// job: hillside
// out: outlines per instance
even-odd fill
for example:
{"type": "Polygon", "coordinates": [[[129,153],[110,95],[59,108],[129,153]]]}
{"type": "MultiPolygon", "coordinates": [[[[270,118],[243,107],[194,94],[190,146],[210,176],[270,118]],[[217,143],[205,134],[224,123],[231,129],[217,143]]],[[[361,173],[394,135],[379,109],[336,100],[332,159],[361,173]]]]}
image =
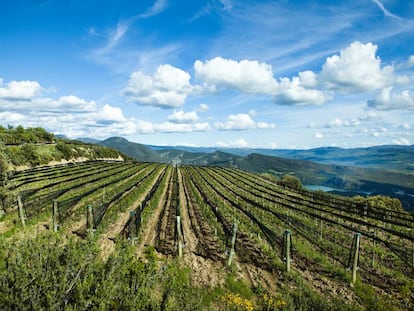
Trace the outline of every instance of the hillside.
{"type": "Polygon", "coordinates": [[[414,145],[408,146],[391,145],[387,146],[377,146],[362,148],[349,148],[349,149],[334,147],[323,147],[305,150],[295,149],[276,149],[242,148],[223,148],[201,147],[191,147],[181,146],[171,147],[149,146],[153,149],[157,151],[164,149],[173,149],[191,153],[211,153],[219,151],[236,155],[243,157],[253,153],[284,158],[302,160],[307,160],[323,164],[334,164],[338,165],[376,168],[393,170],[405,172],[409,171],[414,172],[414,145]]]}
{"type": "Polygon", "coordinates": [[[155,152],[151,149],[144,145],[130,142],[122,137],[112,137],[102,141],[98,142],[98,144],[118,150],[135,159],[139,161],[148,162],[162,162],[161,157],[155,152]]]}
{"type": "Polygon", "coordinates": [[[110,148],[93,144],[89,144],[73,140],[59,138],[41,128],[24,128],[19,126],[15,128],[11,127],[7,129],[0,126],[0,157],[1,161],[0,170],[2,178],[4,178],[4,173],[8,170],[22,169],[32,167],[43,166],[52,163],[63,163],[69,161],[80,161],[102,159],[124,160],[130,157],[117,150],[110,148]]]}
{"type": "Polygon", "coordinates": [[[305,160],[297,160],[281,158],[256,154],[251,154],[243,158],[240,158],[237,162],[237,167],[246,170],[257,173],[270,173],[277,176],[281,176],[287,174],[291,174],[298,177],[304,185],[319,185],[333,188],[332,190],[337,189],[337,193],[353,195],[359,194],[364,195],[368,194],[373,195],[378,194],[397,198],[402,202],[405,209],[410,211],[414,210],[413,198],[414,196],[414,175],[411,173],[406,173],[391,171],[380,169],[334,165],[326,165],[305,160]]]}
{"type": "Polygon", "coordinates": [[[322,186],[331,191],[345,195],[374,195],[378,194],[398,198],[402,203],[405,209],[410,211],[414,210],[414,173],[412,169],[413,157],[413,146],[383,146],[354,149],[345,149],[328,147],[308,150],[259,150],[274,155],[268,155],[257,153],[249,153],[252,149],[223,149],[237,153],[233,154],[210,148],[182,147],[172,148],[173,147],[147,146],[131,142],[123,138],[114,137],[99,143],[117,149],[138,160],[186,165],[217,166],[239,168],[256,173],[268,173],[280,177],[286,174],[292,174],[300,178],[303,185],[322,186]],[[274,156],[277,154],[285,155],[284,157],[274,156]],[[347,163],[352,165],[343,165],[337,163],[347,163]]]}
{"type": "Polygon", "coordinates": [[[170,165],[153,163],[95,161],[69,165],[39,168],[15,173],[5,186],[9,194],[2,204],[5,215],[0,218],[0,265],[7,268],[0,272],[0,310],[7,310],[92,310],[242,310],[247,311],[294,310],[411,310],[414,306],[412,271],[413,218],[401,209],[398,201],[382,198],[349,198],[293,188],[263,176],[232,168],[170,165]],[[19,194],[19,207],[10,199],[19,194]]]}

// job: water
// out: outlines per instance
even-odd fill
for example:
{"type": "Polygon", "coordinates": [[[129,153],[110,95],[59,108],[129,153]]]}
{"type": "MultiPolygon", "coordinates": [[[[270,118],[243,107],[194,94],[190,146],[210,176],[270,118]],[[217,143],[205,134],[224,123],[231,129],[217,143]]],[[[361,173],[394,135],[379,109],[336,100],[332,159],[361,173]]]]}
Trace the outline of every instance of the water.
{"type": "Polygon", "coordinates": [[[372,192],[353,190],[348,190],[326,186],[320,185],[303,185],[304,188],[308,190],[315,191],[331,192],[333,191],[344,192],[344,193],[348,192],[355,193],[359,193],[364,195],[368,195],[372,194],[372,192]]]}
{"type": "Polygon", "coordinates": [[[304,188],[308,190],[317,191],[319,191],[317,190],[327,192],[334,191],[338,191],[345,192],[347,191],[343,189],[333,188],[328,186],[318,185],[303,185],[304,188]]]}

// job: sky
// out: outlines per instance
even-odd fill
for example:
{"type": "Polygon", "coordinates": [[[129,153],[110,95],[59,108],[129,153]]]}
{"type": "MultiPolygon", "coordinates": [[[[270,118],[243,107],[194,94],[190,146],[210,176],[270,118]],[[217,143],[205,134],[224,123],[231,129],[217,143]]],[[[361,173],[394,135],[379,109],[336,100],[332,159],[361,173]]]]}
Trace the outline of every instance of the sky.
{"type": "Polygon", "coordinates": [[[297,0],[263,1],[243,0],[65,0],[0,0],[0,126],[42,127],[51,132],[73,138],[87,137],[101,140],[116,135],[141,144],[255,148],[304,149],[326,146],[350,148],[389,144],[414,145],[414,1],[400,0],[297,0]]]}

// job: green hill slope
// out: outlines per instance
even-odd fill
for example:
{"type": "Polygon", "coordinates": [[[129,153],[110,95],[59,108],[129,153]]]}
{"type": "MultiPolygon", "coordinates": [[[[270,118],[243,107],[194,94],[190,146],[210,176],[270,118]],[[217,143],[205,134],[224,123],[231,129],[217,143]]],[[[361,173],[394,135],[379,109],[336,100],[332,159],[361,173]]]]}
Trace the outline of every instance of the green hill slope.
{"type": "Polygon", "coordinates": [[[0,155],[2,164],[0,168],[2,177],[6,171],[15,169],[18,167],[34,167],[42,165],[47,165],[53,162],[76,161],[80,161],[102,159],[111,159],[122,160],[130,158],[118,150],[93,144],[89,144],[73,140],[58,138],[41,128],[24,128],[19,126],[15,128],[13,127],[6,128],[0,127],[0,155]]]}
{"type": "Polygon", "coordinates": [[[151,149],[144,145],[136,143],[130,142],[126,139],[121,137],[112,137],[98,143],[101,145],[106,146],[118,150],[139,161],[148,162],[163,162],[161,157],[155,152],[151,149]]]}

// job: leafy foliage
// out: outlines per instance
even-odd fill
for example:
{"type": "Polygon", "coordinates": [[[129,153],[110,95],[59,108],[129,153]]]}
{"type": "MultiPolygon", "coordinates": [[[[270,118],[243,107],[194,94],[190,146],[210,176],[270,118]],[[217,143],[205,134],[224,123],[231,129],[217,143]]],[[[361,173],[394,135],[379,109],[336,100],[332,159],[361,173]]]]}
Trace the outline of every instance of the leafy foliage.
{"type": "Polygon", "coordinates": [[[8,130],[0,125],[0,141],[7,145],[20,145],[24,143],[50,143],[54,142],[55,138],[53,134],[49,133],[44,129],[39,127],[35,128],[29,128],[25,129],[20,125],[15,128],[9,125],[8,130]]]}
{"type": "Polygon", "coordinates": [[[147,256],[147,263],[136,258],[133,248],[125,243],[119,243],[116,251],[104,263],[98,255],[99,249],[96,242],[92,240],[78,241],[71,239],[64,241],[56,235],[48,233],[37,237],[21,241],[1,241],[0,248],[0,292],[0,310],[7,310],[129,310],[188,310],[201,309],[203,291],[191,288],[189,278],[189,271],[181,268],[176,264],[163,264],[160,269],[154,256],[147,256]]]}
{"type": "Polygon", "coordinates": [[[0,126],[0,172],[2,177],[9,163],[16,166],[27,165],[33,167],[41,165],[45,165],[52,161],[60,161],[61,159],[70,160],[78,158],[85,158],[91,160],[106,158],[116,159],[122,156],[125,160],[129,157],[119,154],[121,153],[111,148],[64,139],[59,139],[42,128],[29,128],[25,129],[21,126],[5,128],[0,126]]]}
{"type": "Polygon", "coordinates": [[[279,184],[293,189],[300,189],[303,187],[299,178],[295,176],[287,174],[282,177],[281,181],[279,181],[279,184]]]}

